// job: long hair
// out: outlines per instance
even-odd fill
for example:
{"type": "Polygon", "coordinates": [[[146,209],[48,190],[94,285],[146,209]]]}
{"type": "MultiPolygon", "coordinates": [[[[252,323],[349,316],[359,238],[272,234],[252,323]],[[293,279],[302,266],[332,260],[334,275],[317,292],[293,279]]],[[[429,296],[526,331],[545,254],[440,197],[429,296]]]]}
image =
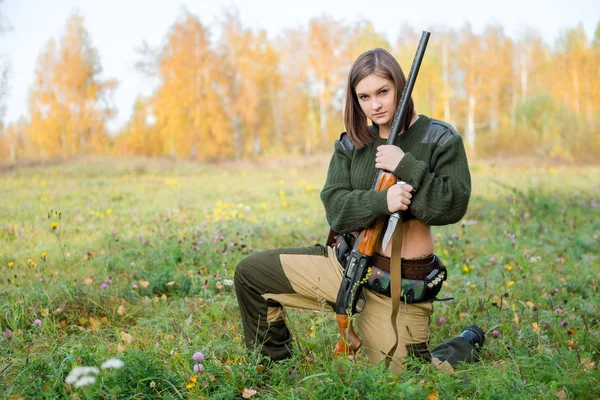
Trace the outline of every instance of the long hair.
{"type": "MultiPolygon", "coordinates": [[[[361,148],[366,146],[374,140],[374,135],[368,131],[367,118],[360,106],[355,89],[357,84],[368,75],[373,74],[393,82],[395,89],[395,103],[397,107],[402,92],[406,84],[406,77],[401,67],[394,57],[387,50],[380,48],[376,48],[365,52],[358,57],[351,68],[348,77],[346,92],[346,98],[344,114],[344,122],[347,134],[357,148],[361,148]]],[[[411,96],[408,103],[407,111],[400,125],[404,130],[408,129],[414,112],[414,104],[411,96]]]]}

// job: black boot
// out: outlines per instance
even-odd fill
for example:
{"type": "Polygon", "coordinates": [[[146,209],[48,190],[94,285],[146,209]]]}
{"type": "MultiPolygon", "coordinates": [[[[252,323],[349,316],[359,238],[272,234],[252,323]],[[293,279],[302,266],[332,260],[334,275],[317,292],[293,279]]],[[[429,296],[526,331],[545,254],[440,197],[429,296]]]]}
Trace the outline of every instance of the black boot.
{"type": "Polygon", "coordinates": [[[483,346],[485,339],[485,335],[482,329],[475,325],[469,325],[459,336],[465,339],[474,347],[479,349],[483,346]]]}

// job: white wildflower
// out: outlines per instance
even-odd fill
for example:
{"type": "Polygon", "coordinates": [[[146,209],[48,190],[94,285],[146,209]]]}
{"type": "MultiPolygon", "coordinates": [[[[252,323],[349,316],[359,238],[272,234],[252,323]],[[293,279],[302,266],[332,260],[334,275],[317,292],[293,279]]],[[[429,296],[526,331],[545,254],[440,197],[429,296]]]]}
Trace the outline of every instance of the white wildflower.
{"type": "Polygon", "coordinates": [[[223,282],[224,286],[233,286],[234,283],[233,280],[229,279],[224,279],[223,282]]]}
{"type": "Polygon", "coordinates": [[[80,378],[99,373],[99,369],[96,367],[74,367],[70,372],[65,380],[66,383],[72,384],[77,382],[80,378]]]}
{"type": "Polygon", "coordinates": [[[77,381],[74,386],[77,388],[91,384],[92,384],[95,382],[96,378],[92,376],[84,376],[77,381]]]}
{"type": "Polygon", "coordinates": [[[101,365],[102,370],[103,369],[111,369],[109,368],[119,369],[124,366],[124,362],[121,360],[117,358],[111,358],[107,360],[101,365]]]}

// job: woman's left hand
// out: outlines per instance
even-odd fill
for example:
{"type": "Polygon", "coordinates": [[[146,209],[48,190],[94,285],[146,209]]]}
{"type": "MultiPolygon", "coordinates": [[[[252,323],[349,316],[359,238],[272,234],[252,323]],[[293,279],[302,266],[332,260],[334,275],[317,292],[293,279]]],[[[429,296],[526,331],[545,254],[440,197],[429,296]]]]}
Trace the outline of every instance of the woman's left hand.
{"type": "Polygon", "coordinates": [[[375,162],[375,167],[381,169],[391,172],[393,172],[396,168],[402,159],[405,153],[401,149],[401,148],[395,145],[382,145],[377,147],[377,150],[375,162]]]}

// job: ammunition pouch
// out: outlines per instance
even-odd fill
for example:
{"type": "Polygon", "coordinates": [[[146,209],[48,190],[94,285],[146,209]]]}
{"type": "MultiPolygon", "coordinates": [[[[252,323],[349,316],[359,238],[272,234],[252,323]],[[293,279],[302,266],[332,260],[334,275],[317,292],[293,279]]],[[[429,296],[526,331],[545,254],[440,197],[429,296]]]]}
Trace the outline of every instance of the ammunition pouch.
{"type": "MultiPolygon", "coordinates": [[[[431,257],[430,262],[424,262],[421,267],[405,265],[411,263],[411,261],[422,261],[420,260],[402,260],[402,270],[409,269],[414,273],[416,269],[422,269],[422,276],[417,279],[402,278],[402,301],[409,303],[416,303],[437,300],[437,296],[443,285],[443,281],[447,280],[447,269],[439,259],[435,255],[431,257]]],[[[391,293],[389,272],[377,267],[372,267],[370,276],[364,286],[376,293],[390,297],[391,293]]],[[[415,275],[410,277],[417,278],[415,275]]],[[[428,259],[423,261],[429,261],[428,259]]]]}

